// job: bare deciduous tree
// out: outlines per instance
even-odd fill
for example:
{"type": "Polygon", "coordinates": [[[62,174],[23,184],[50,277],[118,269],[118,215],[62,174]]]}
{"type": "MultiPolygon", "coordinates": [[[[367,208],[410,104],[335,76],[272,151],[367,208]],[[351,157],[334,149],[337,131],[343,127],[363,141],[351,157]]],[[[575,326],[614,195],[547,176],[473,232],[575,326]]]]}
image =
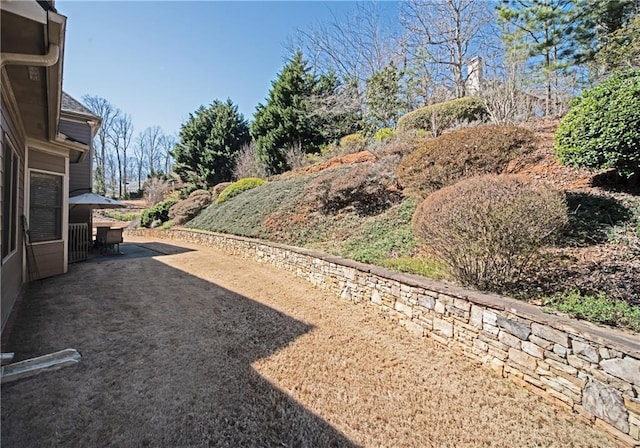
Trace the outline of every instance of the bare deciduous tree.
{"type": "Polygon", "coordinates": [[[496,19],[493,5],[485,0],[410,0],[403,3],[402,22],[407,34],[404,40],[409,56],[416,67],[422,66],[429,79],[439,83],[448,84],[457,98],[465,96],[467,76],[465,67],[472,56],[482,55],[496,33],[489,32],[496,19]]]}
{"type": "Polygon", "coordinates": [[[124,186],[124,196],[127,195],[126,185],[128,177],[127,164],[128,151],[131,145],[133,136],[133,126],[131,116],[127,114],[119,113],[112,123],[112,131],[109,136],[113,150],[116,155],[118,179],[118,196],[123,198],[123,184],[124,186]]]}
{"type": "Polygon", "coordinates": [[[153,126],[145,129],[139,136],[139,144],[141,148],[141,153],[145,159],[145,162],[148,174],[153,175],[157,173],[163,161],[162,152],[162,140],[163,134],[161,128],[157,126],[153,126]]]}
{"type": "Polygon", "coordinates": [[[160,139],[160,144],[161,152],[160,150],[161,162],[161,168],[165,174],[169,174],[172,168],[174,160],[172,154],[178,140],[173,135],[163,134],[160,139]]]}
{"type": "Polygon", "coordinates": [[[94,160],[94,190],[101,194],[106,194],[107,174],[109,167],[110,137],[112,133],[114,123],[120,112],[117,108],[104,98],[98,96],[84,95],[82,99],[85,105],[96,115],[102,118],[102,123],[96,134],[94,141],[93,162],[94,160]]]}

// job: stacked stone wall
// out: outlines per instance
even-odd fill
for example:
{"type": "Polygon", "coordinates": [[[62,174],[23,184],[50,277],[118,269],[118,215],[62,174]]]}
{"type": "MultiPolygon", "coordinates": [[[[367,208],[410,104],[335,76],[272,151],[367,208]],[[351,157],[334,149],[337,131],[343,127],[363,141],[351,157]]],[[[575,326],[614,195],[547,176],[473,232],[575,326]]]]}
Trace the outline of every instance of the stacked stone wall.
{"type": "Polygon", "coordinates": [[[375,307],[389,318],[418,336],[427,337],[482,363],[499,374],[545,398],[574,411],[581,417],[610,434],[625,445],[640,447],[640,338],[617,330],[599,327],[569,318],[543,313],[538,307],[506,297],[476,292],[420,277],[401,273],[304,249],[240,237],[191,230],[177,229],[168,231],[129,231],[129,234],[170,238],[215,247],[227,253],[252,259],[288,271],[322,289],[330,291],[343,299],[375,307]]]}

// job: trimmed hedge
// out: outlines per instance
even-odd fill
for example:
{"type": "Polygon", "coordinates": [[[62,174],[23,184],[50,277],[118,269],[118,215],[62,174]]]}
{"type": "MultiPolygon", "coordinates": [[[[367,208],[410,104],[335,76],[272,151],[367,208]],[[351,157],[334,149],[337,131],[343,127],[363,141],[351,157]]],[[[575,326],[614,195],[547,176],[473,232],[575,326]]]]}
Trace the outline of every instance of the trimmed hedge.
{"type": "Polygon", "coordinates": [[[484,174],[505,174],[515,159],[526,161],[535,149],[535,135],[527,129],[506,125],[484,125],[451,132],[436,138],[427,140],[416,150],[403,159],[398,166],[396,173],[400,184],[405,189],[405,194],[423,197],[439,189],[452,184],[466,177],[484,174]]]}
{"type": "Polygon", "coordinates": [[[417,240],[431,250],[449,266],[454,277],[463,284],[486,290],[499,291],[505,286],[516,282],[540,247],[551,241],[568,222],[567,209],[563,194],[549,189],[520,176],[506,175],[484,175],[465,180],[431,194],[417,209],[413,219],[414,230],[417,240]]]}
{"type": "Polygon", "coordinates": [[[562,163],[598,169],[607,168],[615,168],[622,176],[629,177],[640,172],[640,69],[614,74],[593,88],[585,91],[575,101],[572,107],[559,125],[555,138],[555,146],[558,157],[562,163]]]}
{"type": "Polygon", "coordinates": [[[412,130],[421,130],[430,131],[435,135],[439,135],[442,131],[451,127],[457,123],[462,122],[486,121],[488,114],[484,102],[481,98],[471,97],[465,97],[423,107],[415,110],[406,114],[399,119],[396,128],[398,133],[403,133],[412,130]]]}
{"type": "Polygon", "coordinates": [[[245,178],[237,181],[233,183],[227,187],[220,193],[215,202],[217,204],[222,203],[243,192],[254,188],[262,185],[266,183],[263,179],[257,178],[245,178]]]}

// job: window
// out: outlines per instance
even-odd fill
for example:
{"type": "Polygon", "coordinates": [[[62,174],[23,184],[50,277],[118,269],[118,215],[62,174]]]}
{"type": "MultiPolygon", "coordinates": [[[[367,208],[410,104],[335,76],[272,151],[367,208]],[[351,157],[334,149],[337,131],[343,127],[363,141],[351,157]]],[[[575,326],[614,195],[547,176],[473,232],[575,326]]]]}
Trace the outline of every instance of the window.
{"type": "Polygon", "coordinates": [[[9,143],[6,133],[3,139],[3,162],[2,219],[2,257],[3,259],[11,253],[16,250],[17,218],[19,158],[9,143]]]}
{"type": "Polygon", "coordinates": [[[31,171],[30,176],[30,205],[29,226],[31,242],[40,242],[45,241],[58,240],[62,238],[63,177],[60,175],[49,174],[31,171]]]}

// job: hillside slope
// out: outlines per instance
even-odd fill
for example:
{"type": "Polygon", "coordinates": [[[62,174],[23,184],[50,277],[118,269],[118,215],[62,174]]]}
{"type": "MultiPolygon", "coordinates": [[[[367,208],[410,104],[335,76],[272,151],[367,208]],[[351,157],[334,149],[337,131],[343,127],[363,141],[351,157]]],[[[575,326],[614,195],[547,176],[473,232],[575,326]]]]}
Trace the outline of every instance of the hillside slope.
{"type": "MultiPolygon", "coordinates": [[[[322,250],[326,252],[361,261],[434,277],[447,279],[448,275],[442,264],[418,248],[411,229],[411,220],[416,204],[414,199],[402,196],[395,175],[395,169],[404,154],[387,155],[383,147],[375,153],[334,160],[276,177],[263,186],[247,191],[227,202],[211,206],[189,223],[188,227],[252,237],[322,250]]],[[[500,291],[520,298],[537,301],[542,297],[577,289],[584,294],[606,293],[609,298],[622,299],[635,306],[640,306],[640,198],[636,192],[615,191],[605,174],[559,165],[554,158],[553,137],[558,121],[538,121],[526,126],[535,133],[536,143],[533,154],[527,154],[526,163],[513,162],[509,169],[551,185],[566,192],[570,223],[557,246],[544,249],[544,255],[514,290],[500,291]]]]}

